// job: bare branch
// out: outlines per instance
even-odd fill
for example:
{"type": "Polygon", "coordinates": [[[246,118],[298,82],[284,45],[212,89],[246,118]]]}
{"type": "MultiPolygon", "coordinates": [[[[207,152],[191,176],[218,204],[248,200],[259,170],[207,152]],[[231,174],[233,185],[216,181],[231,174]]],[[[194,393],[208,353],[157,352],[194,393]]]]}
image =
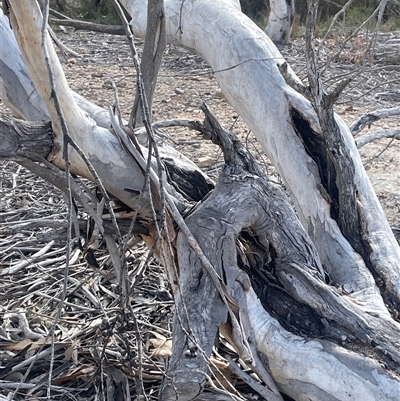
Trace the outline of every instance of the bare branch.
{"type": "Polygon", "coordinates": [[[329,27],[322,40],[321,45],[322,46],[323,46],[327,38],[331,33],[336,22],[341,15],[346,13],[347,10],[351,5],[354,1],[355,0],[349,0],[334,16],[329,27]]]}
{"type": "MultiPolygon", "coordinates": [[[[142,56],[141,65],[142,76],[144,89],[146,96],[149,114],[150,122],[152,121],[152,103],[157,81],[158,72],[160,68],[164,51],[166,47],[166,37],[164,11],[164,0],[148,0],[147,17],[147,23],[146,34],[142,56]]],[[[140,103],[139,94],[137,91],[129,122],[131,127],[135,127],[143,125],[141,108],[140,103]]]]}
{"type": "MultiPolygon", "coordinates": [[[[369,133],[362,136],[356,139],[356,144],[358,149],[371,142],[384,138],[391,138],[400,140],[400,130],[390,129],[386,129],[384,130],[380,130],[369,133]]],[[[383,154],[382,153],[381,151],[379,155],[383,154]]],[[[393,142],[391,141],[389,145],[393,142]]]]}
{"type": "Polygon", "coordinates": [[[356,135],[360,132],[367,126],[370,127],[372,123],[384,118],[400,115],[400,107],[392,107],[394,108],[376,110],[365,114],[351,124],[349,128],[354,137],[356,135]]]}
{"type": "Polygon", "coordinates": [[[73,27],[78,30],[85,30],[94,32],[98,32],[117,35],[125,35],[125,30],[122,25],[110,25],[100,24],[89,22],[77,20],[69,19],[62,19],[50,18],[50,23],[55,25],[68,26],[73,27]]]}

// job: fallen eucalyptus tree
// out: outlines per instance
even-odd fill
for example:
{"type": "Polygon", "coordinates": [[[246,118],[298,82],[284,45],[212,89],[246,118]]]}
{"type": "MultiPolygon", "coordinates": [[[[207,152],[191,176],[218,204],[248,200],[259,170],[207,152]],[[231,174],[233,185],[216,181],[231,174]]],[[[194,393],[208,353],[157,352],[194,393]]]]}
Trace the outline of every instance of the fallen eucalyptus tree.
{"type": "MultiPolygon", "coordinates": [[[[3,119],[0,127],[2,139],[1,156],[16,158],[27,166],[33,160],[49,161],[60,168],[65,168],[65,146],[75,148],[68,153],[71,172],[102,183],[107,191],[138,213],[137,223],[146,228],[139,233],[150,245],[156,241],[158,255],[168,271],[176,302],[173,330],[173,349],[160,394],[161,400],[188,400],[198,398],[206,381],[210,355],[218,332],[234,346],[242,361],[258,378],[248,382],[267,400],[282,400],[281,391],[296,400],[397,400],[400,393],[400,369],[399,324],[396,319],[400,303],[400,251],[363,168],[349,129],[331,109],[336,94],[323,95],[313,74],[308,75],[312,89],[303,87],[267,36],[241,13],[237,1],[169,0],[165,2],[166,33],[169,39],[198,52],[209,62],[226,97],[256,135],[262,147],[278,169],[288,189],[295,211],[281,189],[269,181],[237,139],[221,127],[205,106],[205,123],[192,122],[191,126],[219,145],[224,152],[225,166],[214,189],[205,197],[207,186],[191,209],[179,181],[166,181],[162,165],[152,163],[161,171],[158,176],[146,159],[146,150],[137,144],[130,129],[87,102],[74,96],[66,81],[60,63],[43,28],[41,10],[34,1],[9,0],[11,23],[35,91],[43,101],[41,112],[51,120],[51,131],[48,123],[35,124],[3,119]],[[165,221],[161,228],[156,221],[165,221]]],[[[132,27],[136,34],[145,36],[147,7],[146,1],[123,0],[124,5],[132,17],[132,27]]],[[[30,116],[35,104],[11,95],[6,83],[3,91],[13,111],[29,120],[44,119],[30,116]]],[[[6,65],[19,58],[17,49],[9,48],[6,65]]],[[[170,157],[169,167],[174,169],[178,155],[170,157]]],[[[23,72],[11,78],[22,82],[23,72]]],[[[6,68],[1,73],[11,75],[12,68],[6,68]]],[[[192,166],[190,170],[195,177],[199,172],[192,166]]],[[[231,388],[232,397],[241,397],[231,388]]],[[[77,188],[74,195],[82,199],[77,188]]]]}

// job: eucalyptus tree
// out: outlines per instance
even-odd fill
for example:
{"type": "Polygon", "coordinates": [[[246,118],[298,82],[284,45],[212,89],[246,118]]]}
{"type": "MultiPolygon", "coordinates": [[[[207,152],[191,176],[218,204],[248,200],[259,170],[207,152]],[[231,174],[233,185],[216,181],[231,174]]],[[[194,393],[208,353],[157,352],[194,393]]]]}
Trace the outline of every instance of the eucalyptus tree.
{"type": "MultiPolygon", "coordinates": [[[[56,181],[53,166],[94,181],[104,188],[103,195],[112,194],[135,212],[138,235],[153,247],[168,273],[176,304],[173,326],[173,347],[160,392],[161,400],[191,400],[199,396],[205,383],[216,336],[219,332],[235,349],[242,361],[254,374],[250,377],[232,361],[231,369],[241,376],[266,400],[283,400],[282,392],[296,400],[398,400],[400,392],[400,354],[398,314],[400,310],[400,250],[364,169],[349,129],[331,107],[345,83],[341,83],[330,93],[325,92],[317,73],[311,23],[307,35],[308,51],[308,87],[301,83],[267,35],[242,13],[238,0],[165,0],[162,23],[156,24],[166,39],[201,54],[210,65],[226,98],[255,134],[261,146],[280,173],[290,197],[268,179],[236,137],[223,128],[204,104],[205,120],[185,122],[190,128],[199,130],[223,149],[225,165],[215,186],[195,165],[172,149],[153,140],[156,122],[152,125],[139,63],[133,46],[133,58],[138,70],[138,95],[143,123],[149,137],[145,148],[137,142],[134,128],[71,91],[48,35],[40,7],[33,0],[7,0],[8,12],[15,39],[4,16],[1,20],[1,96],[16,116],[26,121],[2,117],[0,156],[14,159],[61,187],[68,182],[71,192],[93,217],[113,250],[122,256],[125,241],[118,229],[112,234],[104,232],[92,197],[82,191],[72,177],[56,181]]],[[[134,35],[146,37],[148,3],[141,0],[120,0],[132,19],[130,23],[134,35]]],[[[317,3],[309,1],[309,22],[316,18],[317,3]]],[[[162,35],[154,35],[150,47],[155,49],[162,35]]],[[[241,398],[232,388],[232,398],[241,398]]]]}
{"type": "Polygon", "coordinates": [[[295,4],[294,0],[269,0],[270,10],[267,25],[265,31],[274,43],[279,44],[287,44],[290,40],[291,35],[294,22],[295,14],[295,4]]]}

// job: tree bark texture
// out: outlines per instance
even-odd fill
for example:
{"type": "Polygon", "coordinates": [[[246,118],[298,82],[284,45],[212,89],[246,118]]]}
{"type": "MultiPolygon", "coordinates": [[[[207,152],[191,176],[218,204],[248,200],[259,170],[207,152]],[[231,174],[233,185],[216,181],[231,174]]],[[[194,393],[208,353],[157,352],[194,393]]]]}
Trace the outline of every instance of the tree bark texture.
{"type": "MultiPolygon", "coordinates": [[[[264,33],[236,9],[236,4],[227,0],[214,4],[210,0],[187,1],[182,5],[179,1],[170,0],[165,3],[167,35],[170,41],[175,41],[202,54],[214,70],[218,81],[228,100],[253,131],[262,147],[277,168],[290,192],[294,204],[302,222],[317,248],[322,263],[333,281],[349,287],[350,296],[363,305],[366,310],[390,318],[374,280],[373,273],[384,282],[388,297],[398,304],[400,296],[400,250],[369,181],[348,128],[338,116],[333,117],[354,164],[354,187],[358,197],[357,203],[368,254],[368,267],[365,261],[344,236],[332,215],[332,200],[320,174],[318,165],[309,155],[299,132],[319,138],[322,133],[318,117],[310,102],[290,87],[283,78],[278,68],[284,61],[282,56],[264,33]]],[[[132,25],[136,34],[144,36],[146,24],[146,14],[141,11],[141,1],[124,1],[126,6],[133,16],[132,25]]],[[[295,82],[299,81],[289,69],[289,73],[295,82]]]]}
{"type": "MultiPolygon", "coordinates": [[[[241,358],[264,383],[269,383],[269,372],[275,380],[266,387],[279,399],[277,388],[297,400],[398,400],[400,365],[399,325],[391,316],[382,296],[395,313],[399,303],[400,251],[366,175],[348,127],[335,115],[321,116],[311,103],[286,83],[279,68],[285,61],[267,36],[240,12],[237,1],[221,0],[217,3],[210,0],[167,0],[165,4],[166,30],[169,39],[200,52],[211,66],[225,95],[256,135],[260,143],[281,174],[290,193],[296,213],[281,190],[264,178],[251,158],[234,137],[220,128],[209,115],[205,125],[209,138],[223,148],[226,165],[214,191],[205,199],[209,183],[204,181],[204,190],[196,195],[200,201],[186,218],[186,223],[214,267],[216,275],[227,293],[224,302],[183,231],[179,233],[175,244],[179,270],[178,282],[173,283],[177,305],[173,331],[173,352],[162,388],[161,400],[188,400],[197,396],[204,385],[207,364],[219,327],[234,345],[241,358]],[[347,185],[353,186],[356,212],[358,217],[362,251],[348,237],[335,212],[336,194],[345,194],[347,185]],[[341,159],[343,145],[352,163],[350,179],[345,182],[335,173],[327,177],[320,161],[341,159]],[[328,142],[320,123],[325,118],[341,143],[339,149],[328,142]]],[[[48,52],[56,87],[52,88],[41,42],[41,16],[39,8],[27,0],[11,0],[11,20],[32,80],[51,120],[53,137],[49,125],[17,125],[24,135],[15,136],[12,125],[5,121],[0,125],[5,151],[31,158],[22,148],[29,130],[42,132],[37,141],[52,140],[43,151],[54,164],[63,167],[61,118],[52,95],[56,90],[60,97],[61,108],[71,136],[91,161],[108,191],[132,208],[146,211],[147,203],[138,204],[144,180],[143,161],[132,157],[135,153],[111,126],[104,112],[70,91],[56,56],[48,43],[48,52]],[[93,115],[93,119],[79,107],[85,107],[93,115]]],[[[131,23],[136,33],[145,36],[147,5],[145,1],[123,0],[124,5],[134,18],[131,23]]],[[[71,161],[74,172],[86,177],[91,175],[79,156],[72,154],[71,161]]],[[[13,107],[21,117],[23,108],[17,98],[13,107]]],[[[29,148],[40,149],[29,134],[29,148]]],[[[288,73],[294,82],[301,83],[289,69],[288,73]]],[[[332,172],[342,168],[339,162],[332,172]]]]}
{"type": "MultiPolygon", "coordinates": [[[[179,234],[177,242],[177,252],[180,269],[180,290],[176,302],[177,312],[175,316],[173,353],[167,373],[167,379],[163,386],[163,400],[189,400],[199,393],[205,380],[205,366],[216,336],[218,326],[225,323],[224,329],[233,340],[241,357],[256,370],[258,360],[257,351],[265,355],[275,381],[281,390],[299,400],[299,388],[309,396],[310,392],[319,400],[327,399],[320,382],[324,377],[324,385],[336,393],[338,389],[330,382],[326,382],[323,372],[334,377],[343,369],[347,374],[338,383],[346,388],[351,384],[352,390],[347,390],[342,394],[362,395],[365,387],[373,399],[391,400],[386,389],[398,391],[399,382],[389,378],[373,360],[348,351],[327,340],[342,341],[347,347],[358,344],[390,365],[392,360],[400,361],[397,339],[398,328],[381,319],[362,316],[356,305],[340,296],[339,292],[326,284],[317,253],[310,239],[297,219],[294,211],[280,189],[258,174],[251,157],[236,143],[236,151],[230,150],[231,155],[215,189],[185,220],[215,267],[239,307],[235,310],[241,327],[235,329],[227,318],[227,312],[211,281],[188,244],[185,235],[179,234]],[[294,326],[300,332],[306,330],[311,335],[326,339],[306,342],[303,338],[287,331],[272,317],[271,313],[292,331],[294,326]],[[305,368],[300,362],[313,364],[316,370],[305,368]],[[278,296],[279,292],[289,294],[292,300],[278,296]],[[243,270],[248,272],[251,278],[250,282],[243,270]],[[368,371],[371,367],[375,373],[371,376],[368,371]],[[241,245],[237,248],[239,233],[241,245]],[[256,344],[257,349],[253,349],[250,344],[256,344]],[[282,349],[277,356],[277,347],[282,349]],[[288,319],[287,310],[291,312],[288,319]]],[[[42,136],[37,138],[35,148],[44,142],[42,136]]],[[[47,129],[44,124],[42,128],[45,134],[47,129]]],[[[229,145],[229,139],[221,142],[229,145]]]]}
{"type": "Polygon", "coordinates": [[[390,347],[389,354],[400,363],[397,334],[399,328],[397,324],[362,314],[356,305],[345,300],[337,290],[326,284],[317,252],[310,239],[297,219],[294,211],[282,191],[266,179],[257,175],[252,167],[253,161],[243,148],[236,146],[237,155],[228,161],[214,191],[186,219],[187,224],[223,279],[232,297],[241,307],[236,311],[241,328],[238,332],[230,323],[224,307],[213,298],[212,284],[201,268],[184,235],[178,234],[177,247],[182,295],[178,297],[174,323],[173,352],[164,386],[163,401],[176,399],[176,391],[186,400],[194,396],[203,377],[200,371],[205,358],[198,349],[206,352],[212,346],[216,330],[215,324],[225,317],[227,323],[224,328],[235,343],[240,356],[257,370],[257,356],[250,344],[257,344],[257,350],[268,358],[268,365],[279,388],[296,399],[302,400],[302,393],[313,400],[347,399],[361,397],[367,387],[370,399],[396,399],[391,390],[399,391],[400,382],[388,378],[376,362],[338,346],[333,342],[358,344],[382,359],[382,353],[369,344],[378,342],[390,347]],[[299,334],[303,330],[316,337],[324,337],[325,341],[317,340],[307,342],[301,337],[285,331],[271,315],[278,316],[286,327],[296,326],[299,334]],[[212,328],[206,346],[204,335],[212,328]],[[376,379],[369,372],[370,367],[376,371],[376,379]],[[251,284],[243,271],[247,271],[251,279],[251,284]],[[181,324],[187,319],[191,322],[188,326],[181,324]],[[284,293],[290,295],[291,300],[285,299],[284,293]]]}
{"type": "MultiPolygon", "coordinates": [[[[166,38],[164,12],[164,5],[163,1],[157,0],[149,0],[147,15],[150,16],[147,24],[145,42],[142,55],[141,68],[143,83],[148,105],[150,118],[152,118],[152,102],[156,86],[158,73],[162,60],[163,55],[166,45],[166,38]]],[[[137,91],[133,107],[130,118],[130,125],[133,127],[143,125],[142,109],[140,106],[139,91],[137,91]]]]}
{"type": "Polygon", "coordinates": [[[53,134],[50,122],[44,123],[27,123],[21,120],[10,119],[4,118],[6,119],[0,119],[0,157],[3,158],[17,159],[21,157],[30,158],[39,155],[45,158],[48,157],[51,152],[54,145],[53,140],[53,134]]]}

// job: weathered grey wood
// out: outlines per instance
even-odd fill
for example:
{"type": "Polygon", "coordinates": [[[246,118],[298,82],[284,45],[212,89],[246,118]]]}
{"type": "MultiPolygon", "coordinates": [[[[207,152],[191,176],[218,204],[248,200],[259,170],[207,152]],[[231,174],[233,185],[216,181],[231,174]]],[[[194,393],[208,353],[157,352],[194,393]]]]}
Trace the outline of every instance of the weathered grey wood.
{"type": "MultiPolygon", "coordinates": [[[[267,180],[251,173],[246,169],[251,166],[251,160],[237,144],[229,147],[241,154],[235,158],[231,156],[226,157],[229,162],[222,173],[215,189],[195,210],[186,220],[191,230],[236,299],[235,289],[241,273],[237,268],[236,249],[237,237],[244,230],[264,247],[258,250],[264,255],[264,266],[252,266],[251,255],[258,251],[251,249],[244,253],[249,259],[241,261],[251,274],[260,269],[264,275],[275,276],[274,286],[280,286],[298,302],[309,306],[317,314],[321,326],[326,325],[321,332],[335,340],[347,339],[349,345],[353,342],[372,352],[371,341],[383,349],[390,359],[394,358],[399,373],[400,352],[397,334],[399,329],[398,325],[366,315],[354,304],[324,282],[317,253],[307,234],[299,223],[290,205],[281,190],[267,180]]],[[[214,331],[207,333],[204,327],[213,327],[212,321],[223,310],[214,297],[200,297],[197,292],[212,294],[212,286],[206,273],[202,273],[197,260],[183,235],[179,234],[177,243],[182,295],[177,298],[177,316],[174,322],[173,355],[168,370],[169,377],[175,378],[174,384],[179,394],[165,392],[163,400],[181,399],[179,391],[183,393],[182,400],[186,400],[191,391],[197,391],[202,375],[197,371],[204,366],[203,356],[197,354],[192,363],[184,354],[190,355],[190,343],[182,327],[187,309],[191,325],[184,325],[186,332],[200,339],[199,343],[206,353],[214,343],[214,331]],[[197,377],[196,386],[192,385],[193,375],[197,377]],[[209,335],[207,344],[205,334],[209,335]]],[[[369,381],[368,373],[370,361],[357,357],[357,367],[350,357],[346,362],[346,351],[326,342],[326,358],[330,359],[330,350],[335,349],[340,361],[332,369],[338,368],[342,363],[353,381],[359,369],[366,376],[364,380],[369,381]]],[[[318,400],[331,400],[334,393],[325,394],[318,386],[318,381],[314,379],[312,386],[318,400]]],[[[263,299],[262,290],[259,285],[259,295],[265,307],[279,316],[273,304],[280,301],[263,299]]],[[[358,379],[357,387],[351,390],[344,384],[347,394],[362,394],[364,384],[369,388],[369,384],[358,379]]],[[[250,329],[242,320],[248,336],[254,329],[254,320],[250,329]]],[[[296,309],[289,305],[288,309],[295,322],[296,309]]],[[[315,358],[319,351],[318,346],[311,351],[310,359],[315,358]]],[[[385,388],[374,389],[374,394],[384,394],[385,388]]],[[[247,313],[241,309],[237,312],[241,320],[247,313]]],[[[299,387],[288,394],[298,392],[305,384],[297,383],[299,387]]],[[[279,371],[274,371],[273,375],[279,383],[279,371]]],[[[284,315],[279,315],[283,322],[287,325],[284,315]]],[[[395,386],[400,386],[399,382],[392,381],[395,386]]],[[[251,303],[244,308],[253,308],[251,303]]],[[[241,308],[244,303],[237,301],[241,308]]],[[[289,383],[293,379],[285,378],[289,383]]]]}
{"type": "MultiPolygon", "coordinates": [[[[152,118],[152,103],[157,81],[158,72],[160,68],[164,51],[166,47],[166,37],[164,11],[164,0],[148,0],[147,13],[149,17],[147,23],[146,33],[141,62],[141,71],[144,88],[147,100],[149,116],[152,118]]],[[[137,91],[130,117],[130,125],[134,127],[143,126],[143,112],[140,104],[139,91],[137,91]]]]}
{"type": "MultiPolygon", "coordinates": [[[[399,361],[398,324],[392,319],[364,262],[344,238],[331,214],[316,163],[308,155],[294,126],[303,133],[306,122],[314,137],[322,136],[321,125],[311,104],[287,86],[275,64],[280,56],[263,34],[238,12],[237,1],[222,0],[218,3],[202,0],[171,1],[167,2],[171,36],[208,57],[228,98],[241,112],[270,154],[287,183],[305,228],[300,223],[283,194],[260,175],[259,170],[234,139],[211,134],[210,138],[223,147],[226,166],[215,190],[186,219],[230,293],[230,302],[223,304],[181,232],[178,239],[180,294],[175,275],[171,276],[178,307],[174,329],[174,355],[171,359],[162,393],[165,399],[190,399],[202,389],[206,363],[202,358],[210,352],[219,325],[234,314],[236,327],[229,321],[223,327],[244,361],[262,374],[261,359],[280,389],[297,400],[309,399],[323,401],[355,399],[397,401],[400,388],[398,377],[399,361]],[[326,341],[309,339],[321,336],[358,350],[358,355],[326,341]],[[330,271],[337,289],[325,283],[324,267],[330,271]],[[386,364],[385,369],[361,354],[365,351],[386,364]],[[275,300],[271,289],[279,290],[281,296],[275,300]],[[238,268],[238,264],[249,273],[251,280],[238,268]],[[194,305],[192,294],[201,296],[194,305]],[[281,326],[267,311],[278,317],[281,326]],[[243,37],[247,42],[253,46],[243,46],[243,37]]],[[[354,163],[353,179],[359,193],[359,215],[371,248],[370,261],[385,281],[387,293],[398,294],[398,248],[393,246],[380,210],[361,165],[348,129],[338,117],[331,114],[354,163]]],[[[12,0],[12,17],[17,24],[21,47],[31,66],[32,76],[48,108],[55,132],[55,140],[60,142],[59,116],[54,111],[46,76],[32,32],[38,29],[28,17],[35,9],[28,0],[12,0]]],[[[112,150],[118,141],[110,139],[110,130],[89,129],[93,123],[76,104],[53,57],[51,62],[56,72],[66,118],[77,131],[75,138],[93,157],[98,157],[89,141],[105,138],[101,144],[112,150]],[[78,116],[83,125],[73,123],[78,116]]],[[[127,156],[126,148],[120,144],[122,155],[107,155],[114,163],[127,156]]],[[[117,177],[116,169],[105,174],[100,164],[100,175],[107,181],[117,177]]],[[[155,237],[154,228],[148,224],[149,236],[155,237]]],[[[134,18],[140,18],[142,12],[138,6],[134,18]]],[[[126,197],[120,187],[117,196],[126,197]]]]}
{"type": "Polygon", "coordinates": [[[394,108],[376,110],[365,114],[351,124],[349,128],[351,132],[354,136],[360,132],[367,126],[371,126],[373,122],[380,120],[380,119],[398,115],[400,114],[400,107],[392,107],[394,108]]]}
{"type": "MultiPolygon", "coordinates": [[[[312,319],[311,315],[298,314],[300,305],[307,305],[319,322],[320,332],[311,332],[339,342],[346,338],[348,346],[352,343],[365,347],[365,352],[374,352],[371,342],[384,352],[379,358],[396,361],[394,368],[400,373],[400,356],[398,334],[399,326],[378,317],[374,318],[365,314],[353,303],[334,288],[327,285],[317,253],[310,239],[298,221],[294,211],[282,191],[276,186],[261,176],[258,167],[237,139],[216,125],[209,117],[205,124],[205,134],[224,149],[226,165],[214,190],[186,219],[187,224],[229,289],[241,309],[236,312],[249,337],[254,329],[245,318],[246,314],[242,308],[252,308],[251,304],[244,307],[245,295],[237,293],[237,281],[244,280],[237,266],[236,246],[239,235],[244,231],[256,240],[252,243],[243,239],[243,249],[239,264],[249,272],[251,281],[265,307],[273,312],[287,327],[291,327],[289,320],[312,319]],[[279,287],[293,298],[286,307],[290,312],[290,319],[276,305],[280,300],[263,297],[264,289],[271,285],[279,287]],[[265,278],[263,284],[254,280],[258,273],[265,278]],[[261,262],[252,255],[262,254],[261,262]],[[270,284],[265,277],[275,277],[270,284]]],[[[164,383],[162,400],[188,400],[195,396],[204,380],[205,358],[209,356],[216,332],[215,321],[226,319],[226,313],[209,276],[201,270],[200,262],[190,247],[185,236],[180,233],[177,240],[178,258],[180,269],[180,292],[178,293],[173,335],[173,352],[167,372],[167,378],[164,383]],[[199,346],[206,355],[198,353],[199,346]]],[[[352,361],[354,357],[346,359],[346,351],[326,341],[327,350],[336,350],[341,363],[347,371],[353,381],[358,369],[365,375],[365,380],[369,381],[368,371],[371,361],[357,357],[358,367],[352,361]]],[[[315,379],[312,383],[313,393],[319,393],[319,400],[331,400],[334,393],[324,394],[315,379]]],[[[346,390],[348,394],[360,394],[368,384],[359,381],[356,389],[346,390]]],[[[384,388],[374,389],[374,394],[384,394],[384,388]]],[[[297,393],[305,384],[297,383],[297,393]]],[[[310,330],[303,326],[302,332],[310,330]]],[[[328,359],[330,351],[325,351],[328,359]]],[[[241,347],[238,343],[239,356],[241,347]]]]}
{"type": "Polygon", "coordinates": [[[324,193],[330,205],[330,215],[337,223],[342,234],[356,252],[362,256],[368,268],[373,271],[374,267],[369,265],[369,258],[370,248],[368,243],[363,243],[367,235],[361,223],[361,216],[359,212],[356,171],[356,166],[342,133],[335,119],[333,108],[334,99],[333,94],[325,93],[318,71],[315,43],[315,33],[318,9],[318,1],[309,0],[306,28],[306,56],[310,98],[319,120],[321,131],[316,133],[303,118],[295,113],[295,129],[302,141],[307,152],[317,165],[324,193]]]}
{"type": "MultiPolygon", "coordinates": [[[[221,299],[212,279],[203,269],[201,262],[189,245],[185,236],[181,235],[178,239],[177,244],[179,268],[179,291],[175,299],[175,311],[173,323],[173,341],[172,356],[169,361],[165,379],[161,387],[162,395],[162,400],[190,400],[199,395],[205,383],[208,362],[218,331],[218,327],[227,320],[227,308],[221,299]]],[[[206,236],[200,238],[204,251],[214,266],[219,266],[218,262],[220,249],[219,231],[214,232],[208,230],[206,236]]],[[[205,218],[201,224],[213,228],[216,223],[214,219],[205,218]]],[[[190,218],[189,218],[186,222],[191,230],[190,218]]],[[[217,267],[217,273],[222,274],[221,269],[217,267]]],[[[200,227],[196,227],[195,234],[200,227]]]]}
{"type": "MultiPolygon", "coordinates": [[[[375,328],[371,323],[371,318],[359,317],[351,302],[347,305],[337,292],[324,284],[317,255],[309,238],[297,220],[295,214],[280,189],[258,175],[259,170],[237,140],[229,144],[229,137],[219,141],[211,134],[214,141],[225,146],[225,158],[228,163],[219,181],[216,189],[187,219],[188,224],[199,240],[228,286],[236,299],[237,283],[243,280],[242,273],[237,269],[236,240],[243,228],[263,246],[266,263],[274,267],[283,287],[300,302],[307,303],[316,309],[319,314],[341,323],[347,319],[350,325],[342,333],[338,327],[339,337],[353,335],[350,339],[357,337],[364,341],[373,341],[392,358],[398,358],[397,330],[393,334],[381,319],[376,319],[375,328]],[[343,318],[339,310],[344,307],[346,311],[343,318]],[[392,340],[397,348],[389,347],[392,340]],[[326,311],[332,308],[332,314],[326,311]]],[[[177,300],[177,314],[173,332],[180,331],[180,335],[174,336],[175,350],[169,366],[169,377],[175,378],[174,387],[165,383],[165,399],[175,399],[175,391],[179,392],[181,399],[190,399],[200,390],[203,383],[206,364],[203,352],[209,356],[215,339],[218,325],[226,320],[226,307],[220,299],[213,285],[187,244],[185,236],[180,235],[178,242],[178,255],[180,263],[181,291],[177,300]],[[184,368],[189,368],[188,375],[184,374],[184,368]]],[[[357,357],[357,368],[346,362],[346,352],[326,343],[324,358],[328,358],[332,348],[339,355],[340,365],[351,373],[354,369],[363,371],[363,358],[357,357]]],[[[237,313],[248,334],[254,332],[246,323],[246,319],[241,308],[237,313]]],[[[318,353],[320,347],[309,347],[309,358],[315,358],[313,352],[318,353]]],[[[365,361],[368,368],[372,362],[365,361]]],[[[23,124],[20,130],[29,125],[23,124]]],[[[276,370],[278,377],[282,373],[276,370]]],[[[240,288],[247,287],[241,283],[240,288]]],[[[396,385],[388,379],[392,386],[396,385]]],[[[247,257],[252,254],[251,249],[247,257]]],[[[245,259],[241,261],[246,265],[245,259]]]]}
{"type": "Polygon", "coordinates": [[[54,137],[50,122],[44,123],[27,123],[21,120],[16,120],[5,117],[0,119],[0,158],[18,159],[20,157],[32,157],[36,155],[40,155],[45,158],[48,157],[52,150],[54,145],[53,138],[54,137]]]}
{"type": "Polygon", "coordinates": [[[392,129],[386,129],[382,130],[379,130],[372,132],[366,134],[356,138],[355,141],[358,149],[366,145],[367,144],[380,139],[387,138],[391,138],[395,139],[400,140],[400,130],[392,129]]]}
{"type": "MultiPolygon", "coordinates": [[[[373,313],[378,312],[391,318],[374,282],[374,278],[364,261],[341,232],[337,223],[331,216],[331,206],[326,198],[316,163],[311,160],[301,140],[295,130],[294,112],[301,116],[316,134],[321,134],[320,124],[311,103],[287,85],[278,68],[285,60],[266,35],[245,16],[238,11],[236,1],[222,0],[217,3],[210,0],[186,0],[183,4],[176,0],[165,0],[167,38],[186,47],[194,49],[204,57],[216,73],[216,77],[228,100],[255,134],[261,146],[277,168],[283,179],[302,222],[317,248],[322,263],[326,268],[332,280],[340,285],[349,285],[352,289],[350,296],[373,313]],[[185,24],[180,31],[180,20],[185,24]],[[251,43],[255,46],[248,46],[243,43],[251,43]]],[[[396,299],[400,301],[400,250],[367,176],[348,128],[336,114],[335,119],[355,167],[354,180],[358,195],[358,209],[364,229],[368,236],[371,252],[369,258],[374,268],[383,281],[387,281],[386,286],[396,299]]],[[[138,0],[121,0],[133,17],[132,24],[135,34],[144,37],[146,26],[146,15],[143,2],[138,0]]],[[[289,68],[289,73],[295,81],[300,82],[289,68]]]]}

